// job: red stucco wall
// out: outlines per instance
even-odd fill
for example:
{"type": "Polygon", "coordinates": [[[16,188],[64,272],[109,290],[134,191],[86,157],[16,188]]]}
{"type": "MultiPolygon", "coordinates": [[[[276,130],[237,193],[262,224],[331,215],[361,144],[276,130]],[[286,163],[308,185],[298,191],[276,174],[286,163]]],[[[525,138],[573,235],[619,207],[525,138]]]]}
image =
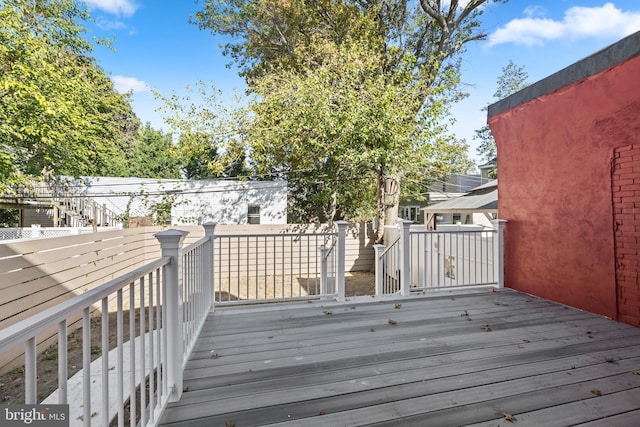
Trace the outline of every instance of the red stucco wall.
{"type": "Polygon", "coordinates": [[[617,312],[611,172],[613,148],[640,142],[640,57],[635,57],[610,69],[489,118],[489,123],[498,146],[499,217],[508,220],[505,232],[505,286],[618,319],[617,312]]]}

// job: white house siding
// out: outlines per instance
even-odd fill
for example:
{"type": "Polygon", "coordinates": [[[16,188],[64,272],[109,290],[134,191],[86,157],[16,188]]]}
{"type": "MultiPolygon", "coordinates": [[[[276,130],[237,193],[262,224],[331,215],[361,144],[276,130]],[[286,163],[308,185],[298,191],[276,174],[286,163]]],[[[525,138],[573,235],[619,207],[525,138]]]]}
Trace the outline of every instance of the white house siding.
{"type": "Polygon", "coordinates": [[[215,222],[219,224],[246,224],[249,205],[260,206],[260,224],[286,224],[287,196],[287,185],[286,181],[177,180],[164,180],[137,178],[94,177],[82,178],[87,185],[86,196],[105,206],[117,214],[125,214],[128,210],[130,217],[150,216],[150,205],[161,201],[168,194],[177,194],[172,213],[172,225],[196,225],[208,222],[215,222]]]}

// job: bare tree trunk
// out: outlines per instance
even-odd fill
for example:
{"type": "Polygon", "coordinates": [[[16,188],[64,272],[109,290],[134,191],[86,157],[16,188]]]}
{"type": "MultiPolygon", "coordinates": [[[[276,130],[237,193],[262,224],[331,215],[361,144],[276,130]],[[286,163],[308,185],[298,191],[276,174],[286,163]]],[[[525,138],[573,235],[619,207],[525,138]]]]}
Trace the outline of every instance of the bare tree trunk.
{"type": "Polygon", "coordinates": [[[390,175],[385,175],[383,170],[378,170],[376,178],[377,182],[377,208],[378,224],[375,236],[375,243],[382,243],[388,240],[385,235],[385,226],[396,226],[398,218],[398,211],[400,195],[400,181],[399,177],[390,175]]]}
{"type": "Polygon", "coordinates": [[[376,173],[377,204],[376,212],[378,221],[377,222],[377,227],[375,231],[375,238],[374,243],[379,244],[383,243],[384,237],[384,227],[386,210],[384,202],[385,192],[385,185],[384,175],[382,169],[379,169],[376,173]]]}

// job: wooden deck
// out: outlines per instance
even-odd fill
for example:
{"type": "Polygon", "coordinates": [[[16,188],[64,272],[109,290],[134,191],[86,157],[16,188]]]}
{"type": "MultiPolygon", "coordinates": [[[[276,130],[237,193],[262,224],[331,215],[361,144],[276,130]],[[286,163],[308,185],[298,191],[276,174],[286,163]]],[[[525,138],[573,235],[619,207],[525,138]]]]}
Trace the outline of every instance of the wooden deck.
{"type": "Polygon", "coordinates": [[[185,372],[185,392],[180,402],[169,405],[161,425],[180,426],[352,426],[360,425],[429,426],[612,426],[640,426],[640,329],[509,290],[493,292],[441,293],[434,296],[380,302],[367,299],[342,303],[302,303],[252,307],[218,308],[209,318],[185,372]]]}

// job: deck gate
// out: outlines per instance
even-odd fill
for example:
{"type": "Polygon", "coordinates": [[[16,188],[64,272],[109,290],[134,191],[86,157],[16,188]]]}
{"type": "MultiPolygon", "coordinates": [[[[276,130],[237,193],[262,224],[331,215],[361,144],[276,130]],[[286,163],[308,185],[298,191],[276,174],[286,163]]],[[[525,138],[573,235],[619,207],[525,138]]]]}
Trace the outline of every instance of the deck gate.
{"type": "Polygon", "coordinates": [[[490,285],[502,286],[503,279],[502,254],[502,237],[505,220],[494,220],[494,229],[441,231],[412,230],[410,221],[400,221],[400,237],[389,246],[375,245],[376,254],[376,294],[381,295],[398,293],[406,295],[413,291],[423,291],[434,289],[490,285]]]}

